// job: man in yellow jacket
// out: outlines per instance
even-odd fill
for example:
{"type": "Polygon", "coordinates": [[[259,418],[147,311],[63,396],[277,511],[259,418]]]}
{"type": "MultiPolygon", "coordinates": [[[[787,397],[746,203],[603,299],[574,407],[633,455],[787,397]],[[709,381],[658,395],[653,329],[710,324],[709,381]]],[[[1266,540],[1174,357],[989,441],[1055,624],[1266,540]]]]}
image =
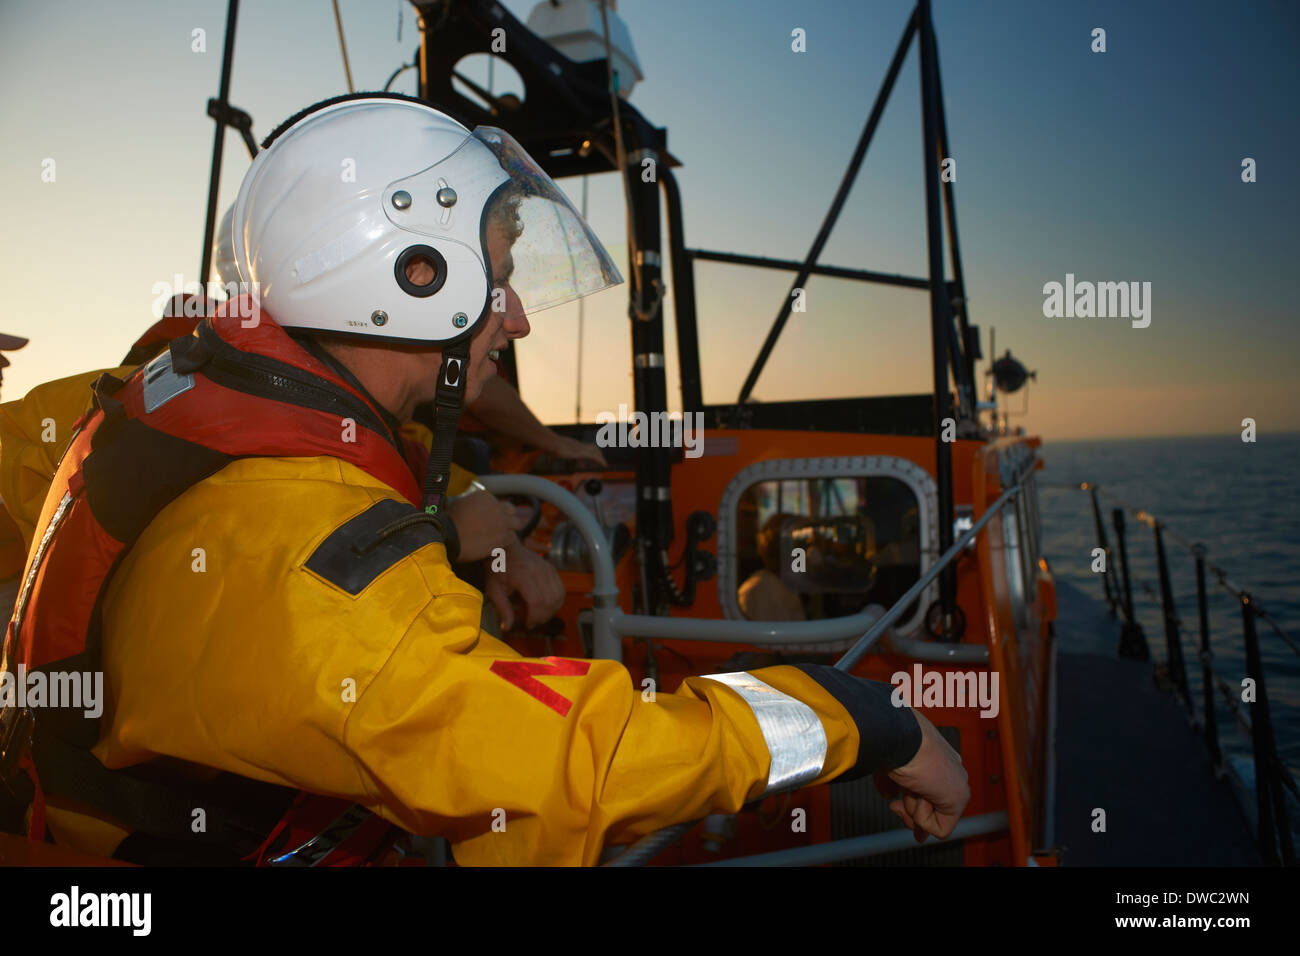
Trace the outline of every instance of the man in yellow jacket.
{"type": "MultiPolygon", "coordinates": [[[[0,404],[0,524],[0,607],[6,620],[11,613],[17,585],[52,478],[79,420],[91,410],[91,384],[105,372],[121,379],[166,349],[170,341],[193,333],[198,317],[184,317],[194,296],[178,294],[162,315],[135,343],[119,367],[77,374],[36,386],[24,398],[0,404]]],[[[469,543],[464,556],[490,554],[497,546],[508,552],[519,572],[506,578],[491,594],[499,619],[511,620],[510,596],[517,594],[532,625],[548,620],[563,602],[563,585],[547,564],[533,555],[512,533],[523,526],[512,506],[478,490],[474,475],[454,464],[448,490],[454,501],[448,511],[464,541],[469,543]]],[[[399,430],[409,458],[428,453],[431,437],[427,427],[410,421],[399,430]]],[[[583,454],[581,445],[572,454],[583,454]]]]}
{"type": "MultiPolygon", "coordinates": [[[[11,603],[12,599],[8,594],[8,586],[3,582],[21,568],[26,550],[14,524],[4,513],[3,496],[0,494],[0,606],[7,606],[6,601],[11,603]]],[[[28,342],[27,338],[0,333],[0,378],[4,367],[9,367],[10,361],[2,354],[6,350],[14,350],[24,347],[28,342]]]]}
{"type": "Polygon", "coordinates": [[[449,563],[459,536],[445,517],[455,413],[483,386],[494,351],[530,330],[526,313],[621,281],[606,253],[559,190],[505,132],[466,129],[428,106],[402,98],[361,95],[321,104],[283,124],[251,167],[236,203],[236,262],[255,295],[235,302],[124,382],[109,376],[96,381],[97,405],[67,449],[43,506],[5,648],[5,671],[46,677],[103,670],[100,701],[4,702],[0,750],[30,738],[32,758],[18,757],[42,786],[32,807],[58,841],[85,851],[137,860],[318,861],[337,852],[359,863],[378,851],[342,852],[372,822],[450,839],[459,864],[594,864],[604,846],[715,812],[734,812],[757,796],[853,774],[885,772],[904,792],[893,808],[917,833],[949,834],[970,795],[959,759],[924,717],[889,704],[890,688],[821,667],[786,666],[688,679],[677,692],[646,703],[616,661],[528,660],[479,629],[482,595],[456,578],[449,563]],[[398,448],[394,425],[431,399],[439,411],[423,493],[398,448]],[[240,782],[255,782],[266,811],[255,826],[239,816],[254,800],[240,782]],[[358,182],[339,182],[339,157],[354,158],[358,182]],[[319,797],[352,809],[314,813],[319,797]]]}

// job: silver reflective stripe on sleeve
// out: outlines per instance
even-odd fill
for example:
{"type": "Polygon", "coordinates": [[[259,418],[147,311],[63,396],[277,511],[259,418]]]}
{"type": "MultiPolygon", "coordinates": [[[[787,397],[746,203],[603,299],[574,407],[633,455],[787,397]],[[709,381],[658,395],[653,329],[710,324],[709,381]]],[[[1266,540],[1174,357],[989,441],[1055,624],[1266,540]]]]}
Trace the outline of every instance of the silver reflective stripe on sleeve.
{"type": "Polygon", "coordinates": [[[764,795],[795,788],[817,777],[821,772],[826,757],[828,744],[824,729],[818,716],[807,704],[781,692],[746,671],[703,676],[729,687],[742,697],[752,710],[761,730],[771,758],[768,781],[764,795]]]}

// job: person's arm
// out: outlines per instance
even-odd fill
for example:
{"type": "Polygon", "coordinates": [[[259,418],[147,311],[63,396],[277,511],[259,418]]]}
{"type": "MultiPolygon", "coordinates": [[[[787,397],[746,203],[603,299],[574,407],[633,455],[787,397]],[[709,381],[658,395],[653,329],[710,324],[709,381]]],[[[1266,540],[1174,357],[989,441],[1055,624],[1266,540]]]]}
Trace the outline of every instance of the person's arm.
{"type": "Polygon", "coordinates": [[[470,412],[486,426],[526,445],[561,459],[593,461],[605,467],[606,462],[599,448],[556,433],[540,422],[523,401],[518,392],[501,376],[492,376],[486,382],[478,399],[468,406],[470,412]]]}
{"type": "Polygon", "coordinates": [[[502,562],[489,562],[484,584],[484,595],[494,604],[503,634],[515,625],[515,616],[510,597],[516,593],[526,608],[525,622],[526,627],[537,627],[547,622],[559,611],[566,597],[565,586],[556,569],[551,563],[516,540],[504,553],[502,562]]]}
{"type": "Polygon", "coordinates": [[[758,621],[805,621],[803,605],[797,594],[785,586],[778,576],[766,570],[760,570],[748,578],[738,589],[738,601],[742,612],[748,619],[758,621]]]}
{"type": "MultiPolygon", "coordinates": [[[[162,755],[359,803],[413,833],[448,837],[461,864],[593,864],[606,844],[624,843],[673,823],[734,811],[762,795],[840,777],[912,766],[923,779],[905,784],[952,816],[967,801],[960,764],[926,759],[936,746],[909,710],[891,706],[891,687],[806,664],[687,679],[674,694],[633,685],[627,670],[614,660],[527,659],[479,629],[482,595],[455,577],[430,522],[414,522],[386,535],[383,548],[363,547],[413,507],[386,498],[350,465],[341,470],[353,488],[328,484],[341,473],[337,461],[255,459],[236,462],[168,506],[146,529],[123,563],[105,606],[105,684],[113,703],[110,727],[95,752],[107,766],[122,767],[162,755]],[[207,573],[195,573],[174,555],[188,555],[198,540],[207,551],[207,573]],[[260,531],[254,547],[245,530],[255,523],[260,531]],[[178,633],[175,621],[198,622],[178,633]]],[[[915,825],[947,825],[924,815],[913,801],[915,825]]]]}
{"type": "Polygon", "coordinates": [[[451,500],[446,509],[458,544],[452,560],[469,561],[487,559],[487,574],[484,586],[484,594],[494,605],[503,630],[510,630],[516,619],[510,601],[510,596],[517,593],[527,609],[526,622],[528,626],[537,626],[549,620],[563,604],[566,592],[562,581],[554,566],[525,546],[515,533],[523,524],[514,505],[496,498],[485,490],[469,491],[451,500]]]}
{"type": "MultiPolygon", "coordinates": [[[[348,721],[345,737],[378,812],[416,833],[441,833],[451,839],[456,860],[465,865],[594,864],[605,846],[625,844],[657,829],[716,813],[735,813],[755,798],[848,775],[858,776],[910,767],[917,778],[907,800],[909,826],[944,835],[951,832],[969,795],[960,761],[937,735],[929,736],[913,712],[889,704],[890,687],[844,675],[843,686],[822,683],[810,670],[786,666],[687,679],[674,694],[644,695],[621,664],[604,660],[527,659],[482,633],[468,650],[448,647],[446,632],[436,632],[421,620],[361,697],[348,721]],[[412,740],[430,741],[426,748],[400,745],[412,740]],[[921,807],[942,806],[943,817],[921,807]]],[[[428,616],[446,621],[449,603],[439,601],[428,616]]]]}
{"type": "Polygon", "coordinates": [[[36,386],[24,398],[0,404],[0,440],[6,460],[0,472],[0,497],[22,536],[24,560],[38,523],[46,496],[61,457],[71,440],[75,423],[91,406],[90,386],[104,371],[123,379],[133,369],[122,367],[82,373],[36,386]]]}
{"type": "Polygon", "coordinates": [[[472,490],[450,499],[445,508],[446,514],[453,523],[458,545],[452,559],[467,562],[480,560],[491,556],[496,548],[507,549],[519,543],[516,532],[523,525],[514,506],[497,498],[485,490],[472,490]]]}

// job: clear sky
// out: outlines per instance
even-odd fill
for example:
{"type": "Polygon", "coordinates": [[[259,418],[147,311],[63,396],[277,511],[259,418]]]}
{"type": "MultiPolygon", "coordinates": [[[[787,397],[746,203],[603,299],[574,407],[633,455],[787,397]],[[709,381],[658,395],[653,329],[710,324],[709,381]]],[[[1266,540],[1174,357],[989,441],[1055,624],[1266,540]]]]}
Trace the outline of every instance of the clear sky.
{"type": "MultiPolygon", "coordinates": [[[[1023,425],[1049,439],[1231,432],[1253,417],[1262,433],[1300,430],[1300,300],[1297,100],[1300,14],[1290,0],[1118,2],[934,0],[934,10],[956,179],[959,230],[972,320],[1034,370],[1023,425]],[[1076,280],[1151,282],[1151,324],[1139,330],[1126,319],[1045,318],[1043,285],[1076,280]],[[1106,29],[1107,52],[1090,51],[1095,27],[1106,29]],[[1245,157],[1257,162],[1257,183],[1240,180],[1245,157]]],[[[197,278],[212,140],[205,100],[217,92],[226,4],[221,0],[0,0],[0,245],[1,331],[32,337],[4,374],[3,397],[12,400],[43,380],[116,363],[151,320],[155,283],[197,278]],[[206,30],[206,52],[192,51],[194,29],[206,30]],[[54,182],[41,181],[46,159],[54,159],[54,182]]],[[[687,242],[690,246],[788,258],[805,255],[840,179],[911,7],[909,0],[690,2],[686,0],[622,0],[618,10],[629,26],[645,77],[631,101],[669,133],[670,150],[680,159],[687,242]],[[806,53],[791,51],[791,30],[806,30],[806,53]]],[[[754,394],[766,400],[929,391],[928,303],[925,293],[823,279],[808,283],[808,312],[794,315],[754,394]]],[[[912,52],[822,262],[915,275],[925,272],[919,84],[912,52]]],[[[301,106],[347,90],[328,0],[246,2],[241,10],[231,100],[253,114],[257,139],[301,106]]],[[[697,275],[706,401],[733,399],[789,285],[788,274],[701,263],[697,275]]],[[[537,314],[519,357],[524,395],[546,421],[573,421],[579,353],[575,306],[537,314]]],[[[583,419],[631,400],[625,293],[619,288],[588,300],[581,357],[583,419]]],[[[356,87],[376,89],[417,47],[413,10],[397,0],[343,0],[342,13],[356,87]]],[[[590,181],[590,220],[621,262],[624,256],[621,189],[608,175],[590,181]]],[[[237,135],[227,136],[220,208],[232,202],[249,159],[237,135]]],[[[505,0],[504,6],[525,19],[533,0],[505,0]]],[[[670,352],[670,394],[676,399],[675,353],[670,352]]],[[[414,93],[413,70],[393,88],[414,93]]],[[[506,92],[510,78],[496,71],[495,89],[506,92]]],[[[582,185],[563,183],[577,202],[582,185]]]]}

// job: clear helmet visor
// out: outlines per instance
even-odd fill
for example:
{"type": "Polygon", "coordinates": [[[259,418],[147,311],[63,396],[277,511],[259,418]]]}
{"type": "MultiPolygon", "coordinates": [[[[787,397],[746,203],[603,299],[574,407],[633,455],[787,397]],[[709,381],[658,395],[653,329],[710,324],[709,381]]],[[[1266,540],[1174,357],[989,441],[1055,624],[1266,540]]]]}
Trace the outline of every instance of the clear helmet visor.
{"type": "Polygon", "coordinates": [[[508,133],[493,127],[477,127],[453,153],[430,168],[388,186],[384,208],[392,221],[407,231],[463,243],[478,253],[493,289],[508,286],[528,313],[558,305],[621,283],[623,279],[607,251],[561,189],[508,133]],[[400,191],[407,194],[396,204],[392,200],[400,191]]]}
{"type": "Polygon", "coordinates": [[[472,135],[491,150],[510,179],[492,195],[484,212],[485,240],[494,282],[505,280],[519,297],[526,311],[531,312],[557,305],[616,285],[624,281],[609,254],[564,193],[509,134],[493,127],[478,127],[472,135]]]}

